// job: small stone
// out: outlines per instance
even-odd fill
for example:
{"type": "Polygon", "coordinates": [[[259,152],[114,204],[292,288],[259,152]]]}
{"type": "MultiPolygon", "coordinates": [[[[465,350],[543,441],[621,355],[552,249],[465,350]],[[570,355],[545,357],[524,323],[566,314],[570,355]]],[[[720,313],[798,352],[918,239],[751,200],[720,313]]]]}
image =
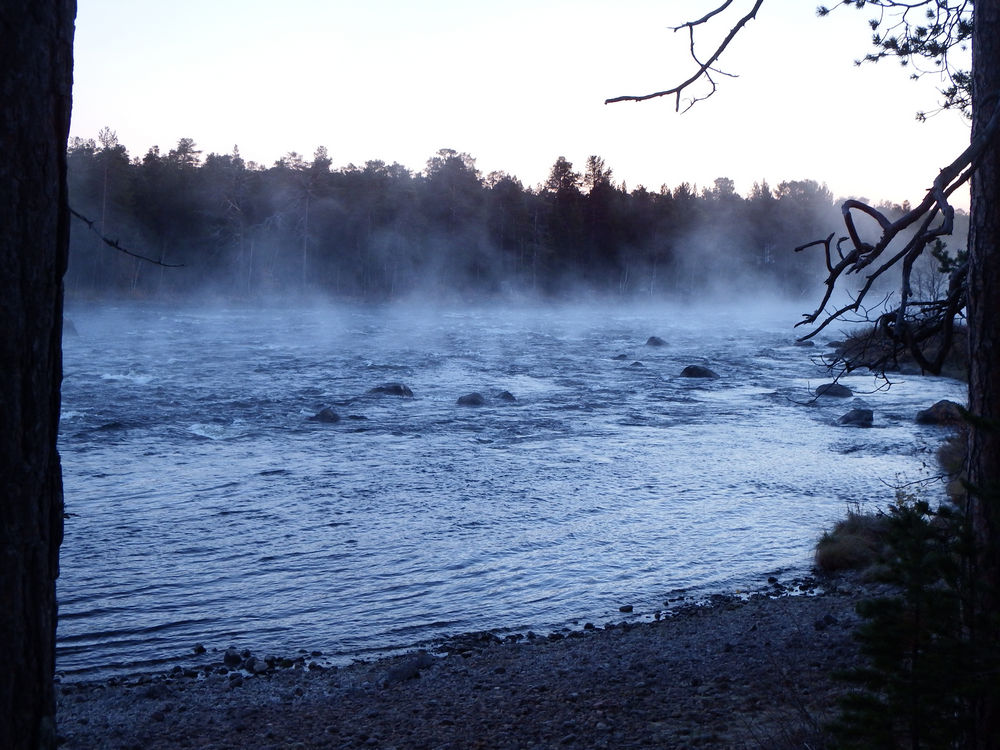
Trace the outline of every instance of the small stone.
{"type": "Polygon", "coordinates": [[[222,658],[222,663],[229,667],[238,667],[243,659],[239,651],[232,647],[226,649],[226,654],[222,658]]]}
{"type": "Polygon", "coordinates": [[[623,605],[619,607],[619,612],[625,613],[629,613],[633,612],[633,605],[623,605]]]}
{"type": "Polygon", "coordinates": [[[199,655],[203,654],[207,651],[204,645],[198,642],[192,649],[194,654],[199,655]]]}
{"type": "Polygon", "coordinates": [[[262,674],[268,671],[269,667],[266,661],[258,658],[254,658],[248,661],[247,666],[247,670],[255,674],[262,674]]]}

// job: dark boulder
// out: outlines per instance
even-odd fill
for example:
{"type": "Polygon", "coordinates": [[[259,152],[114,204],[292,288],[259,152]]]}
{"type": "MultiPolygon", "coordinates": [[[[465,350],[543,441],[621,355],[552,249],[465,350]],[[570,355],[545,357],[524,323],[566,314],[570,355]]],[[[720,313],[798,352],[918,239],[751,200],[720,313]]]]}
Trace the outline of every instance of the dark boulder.
{"type": "Polygon", "coordinates": [[[336,423],[340,421],[340,416],[331,407],[325,407],[308,419],[314,421],[329,423],[336,423]]]}
{"type": "Polygon", "coordinates": [[[516,402],[517,400],[515,396],[508,391],[501,391],[497,396],[498,399],[505,402],[516,402]]]}
{"type": "Polygon", "coordinates": [[[657,336],[651,336],[647,339],[646,344],[648,346],[653,346],[658,347],[665,346],[666,342],[661,338],[657,336]]]}
{"type": "Polygon", "coordinates": [[[849,388],[839,383],[831,383],[820,385],[815,392],[815,396],[824,396],[840,398],[848,398],[853,396],[853,391],[849,388]]]}
{"type": "Polygon", "coordinates": [[[871,427],[873,423],[873,411],[869,409],[855,408],[842,416],[838,419],[838,423],[842,425],[851,425],[861,427],[871,427]]]}
{"type": "Polygon", "coordinates": [[[684,368],[680,374],[682,377],[691,378],[708,378],[713,379],[721,377],[717,373],[710,369],[699,365],[689,365],[684,368]]]}
{"type": "Polygon", "coordinates": [[[369,390],[367,394],[374,395],[385,395],[412,398],[413,394],[412,390],[404,384],[394,382],[382,384],[369,390]]]}
{"type": "Polygon", "coordinates": [[[457,405],[468,406],[480,406],[485,405],[486,401],[485,397],[481,393],[473,392],[459,397],[457,400],[457,405]]]}
{"type": "Polygon", "coordinates": [[[957,425],[963,423],[962,407],[958,404],[949,400],[942,400],[927,409],[920,411],[916,416],[916,422],[922,424],[947,425],[957,425]]]}

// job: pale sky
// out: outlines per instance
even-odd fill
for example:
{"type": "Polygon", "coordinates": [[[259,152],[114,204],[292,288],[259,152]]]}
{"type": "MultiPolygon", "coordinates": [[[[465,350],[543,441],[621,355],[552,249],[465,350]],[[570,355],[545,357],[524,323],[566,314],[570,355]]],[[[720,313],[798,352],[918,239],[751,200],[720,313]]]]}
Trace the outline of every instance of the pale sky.
{"type": "Polygon", "coordinates": [[[894,61],[856,67],[852,61],[870,51],[869,12],[843,9],[825,19],[816,18],[814,0],[769,0],[733,45],[720,67],[740,77],[720,79],[719,93],[682,115],[675,113],[673,99],[604,105],[606,97],[665,89],[690,75],[686,35],[669,28],[708,10],[717,0],[503,0],[282,0],[78,0],[72,135],[87,138],[109,125],[134,157],[156,144],[164,154],[182,137],[192,137],[203,152],[230,153],[237,144],[243,157],[268,166],[291,150],[310,158],[319,145],[327,146],[335,167],[381,158],[419,171],[439,148],[472,154],[483,174],[502,169],[531,186],[541,183],[560,154],[582,169],[591,153],[603,157],[617,181],[654,190],[686,181],[709,187],[716,177],[730,177],[745,196],[755,181],[810,179],[826,183],[835,195],[918,202],[936,174],[968,145],[968,126],[958,113],[944,113],[921,124],[914,113],[935,108],[937,80],[914,81],[894,61]]]}

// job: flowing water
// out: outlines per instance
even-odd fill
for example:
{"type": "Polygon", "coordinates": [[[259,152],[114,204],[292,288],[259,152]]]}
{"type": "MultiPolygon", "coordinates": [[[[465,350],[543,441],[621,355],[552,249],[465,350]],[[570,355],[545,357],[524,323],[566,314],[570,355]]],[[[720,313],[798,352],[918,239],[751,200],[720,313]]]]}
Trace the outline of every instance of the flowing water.
{"type": "Polygon", "coordinates": [[[964,401],[964,386],[948,379],[909,377],[878,393],[869,375],[844,379],[876,414],[872,430],[838,426],[835,421],[857,401],[825,398],[810,403],[811,390],[829,379],[811,359],[820,350],[793,346],[798,309],[760,313],[594,304],[552,306],[181,309],[147,305],[69,309],[78,334],[66,336],[61,437],[67,512],[59,592],[58,670],[68,676],[89,676],[183,663],[195,643],[293,655],[298,649],[320,650],[334,663],[451,634],[484,629],[554,629],[575,621],[619,619],[618,605],[632,604],[638,617],[648,616],[679,591],[700,595],[758,586],[769,573],[807,571],[816,537],[852,503],[891,501],[893,484],[932,475],[940,429],[915,425],[914,414],[942,397],[964,401]],[[721,375],[717,380],[679,377],[686,364],[705,364],[721,375]],[[387,382],[404,383],[414,397],[367,394],[387,382]],[[475,390],[487,399],[481,407],[459,406],[457,398],[475,390]],[[337,424],[309,419],[325,406],[341,416],[337,424]],[[666,345],[646,346],[652,334],[666,345]]]}

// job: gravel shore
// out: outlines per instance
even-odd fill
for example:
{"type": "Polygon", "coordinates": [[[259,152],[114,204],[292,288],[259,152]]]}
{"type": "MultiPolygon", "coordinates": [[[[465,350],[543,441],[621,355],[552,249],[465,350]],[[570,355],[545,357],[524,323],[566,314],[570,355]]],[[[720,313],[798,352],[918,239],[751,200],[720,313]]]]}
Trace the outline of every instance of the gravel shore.
{"type": "Polygon", "coordinates": [[[831,671],[856,663],[858,650],[850,635],[858,620],[853,606],[868,591],[854,580],[823,581],[811,595],[786,596],[716,597],[705,605],[682,607],[655,621],[610,624],[518,640],[474,633],[440,644],[439,649],[327,669],[304,658],[266,660],[230,652],[226,663],[205,664],[202,668],[99,682],[72,682],[57,686],[59,733],[65,750],[187,748],[434,748],[762,748],[823,747],[822,725],[836,713],[836,697],[846,689],[831,677],[831,671]]]}

